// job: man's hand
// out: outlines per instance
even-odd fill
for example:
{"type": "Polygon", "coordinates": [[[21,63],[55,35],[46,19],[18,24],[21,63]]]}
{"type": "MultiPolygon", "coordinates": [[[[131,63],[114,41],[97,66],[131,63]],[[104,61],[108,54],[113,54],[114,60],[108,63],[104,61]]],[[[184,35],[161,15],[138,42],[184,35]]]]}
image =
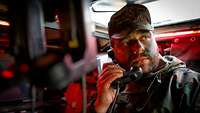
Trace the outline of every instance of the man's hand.
{"type": "Polygon", "coordinates": [[[95,109],[97,113],[106,113],[107,110],[114,99],[114,98],[116,91],[116,90],[111,87],[111,83],[118,78],[119,78],[123,76],[123,73],[124,69],[123,69],[117,65],[115,64],[108,64],[106,68],[104,69],[103,70],[101,74],[99,76],[97,83],[97,98],[95,102],[95,109]]]}

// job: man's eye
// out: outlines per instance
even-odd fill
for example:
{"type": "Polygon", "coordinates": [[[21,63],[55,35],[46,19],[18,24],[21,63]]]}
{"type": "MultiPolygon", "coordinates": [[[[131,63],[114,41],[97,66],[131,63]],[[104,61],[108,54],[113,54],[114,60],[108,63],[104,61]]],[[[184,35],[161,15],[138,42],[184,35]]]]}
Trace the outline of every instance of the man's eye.
{"type": "Polygon", "coordinates": [[[147,36],[142,36],[140,39],[140,41],[146,41],[147,40],[147,36]]]}
{"type": "Polygon", "coordinates": [[[140,39],[140,41],[145,41],[150,39],[150,35],[143,35],[140,39]]]}
{"type": "Polygon", "coordinates": [[[129,39],[123,39],[121,42],[125,44],[127,44],[129,41],[129,39]]]}
{"type": "Polygon", "coordinates": [[[121,46],[127,46],[128,44],[128,42],[126,41],[122,41],[121,44],[121,46]]]}

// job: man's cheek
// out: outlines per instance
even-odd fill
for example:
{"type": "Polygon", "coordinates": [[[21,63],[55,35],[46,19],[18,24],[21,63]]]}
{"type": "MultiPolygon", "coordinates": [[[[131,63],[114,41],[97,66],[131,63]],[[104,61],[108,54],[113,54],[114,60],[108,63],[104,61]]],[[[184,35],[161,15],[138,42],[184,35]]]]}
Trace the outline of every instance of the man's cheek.
{"type": "Polygon", "coordinates": [[[120,61],[121,62],[125,63],[129,60],[128,59],[126,55],[119,55],[118,58],[120,61]]]}
{"type": "Polygon", "coordinates": [[[152,45],[151,47],[150,45],[150,47],[146,49],[145,54],[147,54],[149,56],[154,57],[158,52],[158,48],[157,47],[152,45]]]}

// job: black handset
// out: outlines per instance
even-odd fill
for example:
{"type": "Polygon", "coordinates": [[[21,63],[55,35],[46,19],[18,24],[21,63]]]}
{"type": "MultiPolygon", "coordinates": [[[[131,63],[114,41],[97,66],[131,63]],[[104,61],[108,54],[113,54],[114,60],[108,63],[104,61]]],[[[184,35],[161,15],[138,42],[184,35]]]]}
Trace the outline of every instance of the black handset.
{"type": "MultiPolygon", "coordinates": [[[[124,86],[132,81],[135,81],[141,78],[143,75],[142,69],[137,67],[133,67],[129,70],[131,71],[128,71],[124,72],[124,73],[123,77],[119,78],[115,80],[111,83],[111,88],[112,86],[115,90],[117,87],[118,84],[120,88],[124,87],[124,86]]],[[[115,59],[113,50],[111,49],[110,48],[107,52],[109,57],[111,58],[114,63],[117,63],[115,59]]]]}
{"type": "Polygon", "coordinates": [[[112,49],[109,49],[107,52],[108,56],[113,60],[116,59],[114,57],[114,53],[112,49]]]}
{"type": "Polygon", "coordinates": [[[112,88],[117,89],[118,84],[120,89],[121,88],[126,87],[124,86],[132,81],[136,81],[140,79],[143,75],[142,69],[140,68],[133,68],[129,71],[125,72],[124,73],[123,77],[119,78],[115,80],[111,83],[111,87],[114,87],[112,88]]]}

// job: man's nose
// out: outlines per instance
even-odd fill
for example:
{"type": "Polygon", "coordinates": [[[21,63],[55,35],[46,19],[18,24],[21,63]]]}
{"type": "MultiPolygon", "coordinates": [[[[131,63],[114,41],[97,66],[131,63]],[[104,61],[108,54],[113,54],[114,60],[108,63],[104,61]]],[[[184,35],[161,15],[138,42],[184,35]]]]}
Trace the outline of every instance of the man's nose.
{"type": "Polygon", "coordinates": [[[131,48],[131,51],[134,51],[134,54],[140,54],[144,53],[145,49],[144,45],[143,44],[143,43],[138,40],[134,45],[134,46],[129,47],[131,48]]]}
{"type": "Polygon", "coordinates": [[[137,43],[140,48],[145,49],[144,45],[141,41],[137,40],[137,43]]]}
{"type": "Polygon", "coordinates": [[[139,47],[138,50],[139,55],[140,54],[144,53],[145,49],[144,45],[143,44],[143,43],[138,40],[137,43],[139,47]]]}

